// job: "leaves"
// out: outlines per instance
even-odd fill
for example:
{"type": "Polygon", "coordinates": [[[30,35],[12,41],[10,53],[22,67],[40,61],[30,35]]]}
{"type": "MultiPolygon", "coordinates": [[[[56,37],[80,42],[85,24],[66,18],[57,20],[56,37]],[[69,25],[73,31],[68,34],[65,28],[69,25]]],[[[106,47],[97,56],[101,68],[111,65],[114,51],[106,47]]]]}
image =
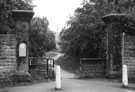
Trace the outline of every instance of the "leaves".
{"type": "Polygon", "coordinates": [[[0,33],[7,33],[11,32],[11,28],[15,27],[15,25],[12,18],[11,11],[12,10],[16,9],[16,10],[20,9],[18,10],[33,10],[34,6],[32,3],[32,0],[0,0],[0,30],[1,28],[0,33]]]}
{"type": "MultiPolygon", "coordinates": [[[[29,42],[30,50],[30,56],[40,57],[44,55],[45,53],[45,51],[49,50],[56,47],[53,45],[55,44],[54,39],[55,39],[54,35],[48,28],[49,23],[46,17],[41,18],[37,17],[35,18],[33,18],[31,23],[30,38],[29,36],[30,40],[29,38],[30,44],[29,42]]],[[[32,0],[0,0],[0,33],[5,33],[3,34],[10,33],[15,33],[17,29],[18,30],[20,30],[20,31],[17,37],[18,42],[26,41],[27,40],[26,37],[27,37],[25,33],[25,31],[26,31],[24,26],[25,26],[24,24],[20,24],[19,29],[15,28],[15,30],[12,29],[13,28],[14,28],[16,24],[15,23],[12,18],[11,11],[12,10],[33,10],[34,6],[35,7],[32,3],[32,0]]]]}
{"type": "Polygon", "coordinates": [[[99,55],[104,48],[104,43],[102,41],[105,36],[104,25],[100,18],[107,12],[102,10],[106,8],[104,8],[103,1],[99,3],[98,1],[96,2],[85,2],[82,7],[80,7],[75,10],[75,14],[70,19],[67,23],[68,23],[68,27],[62,30],[61,35],[60,33],[61,41],[60,45],[63,50],[66,54],[74,56],[79,58],[82,57],[100,57],[99,55]],[[95,4],[94,7],[92,3],[96,3],[95,4]]]}
{"type": "MultiPolygon", "coordinates": [[[[67,21],[67,27],[65,27],[62,31],[60,35],[61,39],[60,45],[64,53],[80,58],[81,57],[101,57],[105,55],[106,45],[106,32],[105,30],[106,26],[101,19],[101,17],[105,16],[106,14],[113,13],[120,13],[129,14],[131,15],[133,19],[132,20],[128,19],[128,21],[123,21],[124,26],[123,24],[124,29],[130,30],[134,30],[135,28],[133,25],[135,24],[134,20],[133,22],[134,16],[135,4],[134,0],[84,0],[81,7],[77,8],[74,15],[70,17],[69,21],[67,21]]],[[[133,31],[129,31],[132,33],[133,33],[133,31]]]]}
{"type": "Polygon", "coordinates": [[[37,57],[41,57],[45,55],[45,52],[51,49],[54,49],[55,47],[55,37],[53,32],[48,29],[49,22],[48,21],[46,17],[41,18],[39,17],[34,17],[31,22],[30,38],[30,56],[37,57]]]}

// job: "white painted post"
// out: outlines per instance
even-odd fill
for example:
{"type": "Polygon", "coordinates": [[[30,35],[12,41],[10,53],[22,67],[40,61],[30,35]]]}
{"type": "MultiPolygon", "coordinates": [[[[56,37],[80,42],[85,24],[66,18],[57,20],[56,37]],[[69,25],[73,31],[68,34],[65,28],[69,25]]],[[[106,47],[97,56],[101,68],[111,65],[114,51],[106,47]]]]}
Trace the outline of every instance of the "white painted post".
{"type": "Polygon", "coordinates": [[[123,69],[122,74],[122,86],[124,87],[128,87],[128,74],[127,69],[127,65],[123,65],[123,67],[122,71],[123,69]]]}
{"type": "Polygon", "coordinates": [[[61,88],[61,71],[60,66],[56,66],[56,78],[55,82],[56,80],[56,85],[55,89],[58,90],[62,89],[61,88]]]}

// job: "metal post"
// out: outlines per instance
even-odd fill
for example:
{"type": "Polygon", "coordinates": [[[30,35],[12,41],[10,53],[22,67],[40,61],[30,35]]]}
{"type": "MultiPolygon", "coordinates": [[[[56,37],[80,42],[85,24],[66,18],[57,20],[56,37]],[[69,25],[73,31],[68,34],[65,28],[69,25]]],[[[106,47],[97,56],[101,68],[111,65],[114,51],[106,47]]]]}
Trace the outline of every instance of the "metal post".
{"type": "Polygon", "coordinates": [[[123,67],[122,71],[123,69],[122,74],[122,87],[128,87],[128,76],[127,69],[127,65],[123,65],[123,67]]]}
{"type": "Polygon", "coordinates": [[[82,72],[82,59],[80,59],[80,72],[82,72]]]}
{"type": "Polygon", "coordinates": [[[124,39],[125,33],[122,33],[122,38],[121,49],[121,53],[122,59],[122,63],[123,65],[124,55],[124,39]]]}
{"type": "Polygon", "coordinates": [[[55,82],[56,80],[56,85],[55,89],[58,90],[62,89],[61,88],[61,73],[60,66],[56,66],[56,78],[55,82]]]}
{"type": "Polygon", "coordinates": [[[48,60],[50,59],[47,59],[47,76],[48,74],[48,60]]]}
{"type": "MultiPolygon", "coordinates": [[[[53,70],[54,68],[54,58],[53,60],[53,70]]],[[[54,73],[54,69],[53,71],[53,79],[55,75],[54,73]]]]}

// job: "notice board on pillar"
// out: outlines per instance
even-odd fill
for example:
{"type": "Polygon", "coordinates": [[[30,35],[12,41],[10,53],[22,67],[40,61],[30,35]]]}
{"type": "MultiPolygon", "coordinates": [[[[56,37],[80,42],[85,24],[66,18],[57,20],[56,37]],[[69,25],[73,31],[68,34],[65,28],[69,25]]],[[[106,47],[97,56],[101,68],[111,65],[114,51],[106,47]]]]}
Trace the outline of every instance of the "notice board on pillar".
{"type": "Polygon", "coordinates": [[[21,43],[19,46],[19,57],[26,57],[26,44],[25,43],[21,43]]]}

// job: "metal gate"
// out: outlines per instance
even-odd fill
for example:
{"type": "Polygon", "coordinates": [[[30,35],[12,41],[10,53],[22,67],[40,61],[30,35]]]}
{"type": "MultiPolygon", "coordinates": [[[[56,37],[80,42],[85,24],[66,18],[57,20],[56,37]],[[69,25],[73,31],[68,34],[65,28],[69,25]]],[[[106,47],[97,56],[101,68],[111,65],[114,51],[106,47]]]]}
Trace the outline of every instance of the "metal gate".
{"type": "Polygon", "coordinates": [[[38,76],[42,78],[44,78],[51,79],[55,77],[54,74],[54,59],[50,58],[36,57],[29,57],[29,72],[30,72],[32,77],[34,78],[36,73],[36,76],[38,76]]]}
{"type": "Polygon", "coordinates": [[[81,58],[80,61],[80,77],[104,77],[105,74],[105,70],[104,59],[100,58],[81,58]]]}

